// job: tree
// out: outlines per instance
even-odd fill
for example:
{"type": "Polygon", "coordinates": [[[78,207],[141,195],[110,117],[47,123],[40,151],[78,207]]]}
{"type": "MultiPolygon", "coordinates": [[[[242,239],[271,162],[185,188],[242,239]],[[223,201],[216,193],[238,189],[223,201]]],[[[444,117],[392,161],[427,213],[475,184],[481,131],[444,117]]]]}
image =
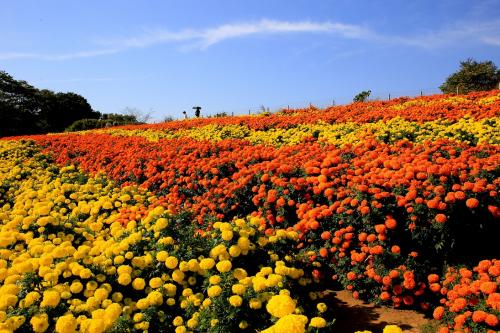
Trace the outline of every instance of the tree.
{"type": "Polygon", "coordinates": [[[55,93],[49,90],[40,90],[21,80],[17,80],[4,71],[0,71],[0,136],[44,133],[49,132],[60,132],[75,121],[84,118],[89,118],[96,119],[100,117],[100,113],[93,110],[85,98],[75,93],[55,93]]]}
{"type": "Polygon", "coordinates": [[[141,110],[137,108],[130,107],[126,107],[123,111],[123,114],[134,117],[137,123],[146,123],[151,120],[153,112],[153,110],[147,111],[149,112],[144,112],[141,110]]]}
{"type": "Polygon", "coordinates": [[[478,62],[471,58],[467,59],[467,60],[460,62],[460,69],[456,72],[450,75],[446,80],[439,88],[444,93],[466,93],[474,91],[485,91],[494,89],[500,80],[500,72],[492,61],[478,62]]]}
{"type": "Polygon", "coordinates": [[[41,132],[41,127],[39,119],[39,114],[40,110],[37,99],[37,89],[25,82],[16,80],[10,75],[4,71],[0,71],[0,136],[16,135],[20,134],[37,133],[41,132]]]}
{"type": "Polygon", "coordinates": [[[49,90],[42,90],[38,92],[40,109],[40,116],[46,124],[44,130],[47,132],[60,132],[76,121],[82,119],[97,119],[100,117],[100,113],[93,110],[85,98],[75,93],[55,93],[49,90]]]}
{"type": "Polygon", "coordinates": [[[366,102],[368,99],[371,93],[371,90],[366,90],[368,91],[363,91],[359,93],[353,98],[353,102],[366,102]]]}

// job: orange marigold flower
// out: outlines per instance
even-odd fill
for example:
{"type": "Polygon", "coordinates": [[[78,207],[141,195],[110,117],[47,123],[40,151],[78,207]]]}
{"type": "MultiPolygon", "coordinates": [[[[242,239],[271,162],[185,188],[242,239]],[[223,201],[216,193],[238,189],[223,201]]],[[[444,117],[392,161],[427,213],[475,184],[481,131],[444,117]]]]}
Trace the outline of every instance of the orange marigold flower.
{"type": "Polygon", "coordinates": [[[493,314],[488,314],[485,319],[485,323],[489,325],[490,327],[494,327],[498,325],[499,324],[499,320],[498,317],[493,314]]]}
{"type": "Polygon", "coordinates": [[[480,201],[475,198],[470,198],[466,200],[466,206],[471,209],[473,209],[477,207],[478,207],[479,203],[479,202],[480,201]]]}
{"type": "Polygon", "coordinates": [[[482,322],[486,319],[487,313],[481,310],[477,310],[473,312],[472,316],[472,320],[476,323],[480,323],[482,322]]]}
{"type": "Polygon", "coordinates": [[[495,292],[497,288],[497,284],[494,282],[483,282],[480,287],[481,292],[488,295],[493,293],[495,292]]]}
{"type": "Polygon", "coordinates": [[[448,220],[447,219],[446,215],[442,214],[437,214],[435,218],[435,221],[438,223],[444,223],[448,220]]]}
{"type": "Polygon", "coordinates": [[[433,318],[437,320],[441,320],[444,315],[445,311],[445,308],[442,306],[437,306],[433,312],[433,318]]]}
{"type": "Polygon", "coordinates": [[[439,275],[435,274],[432,274],[428,275],[428,282],[431,283],[435,283],[439,281],[439,275]]]}

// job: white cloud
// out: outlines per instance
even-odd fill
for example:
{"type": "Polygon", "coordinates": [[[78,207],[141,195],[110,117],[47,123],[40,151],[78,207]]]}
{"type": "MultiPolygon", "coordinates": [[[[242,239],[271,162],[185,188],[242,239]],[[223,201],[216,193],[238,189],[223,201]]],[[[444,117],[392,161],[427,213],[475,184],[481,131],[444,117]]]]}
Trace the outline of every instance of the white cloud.
{"type": "Polygon", "coordinates": [[[500,29],[500,20],[480,22],[463,22],[448,26],[436,31],[427,31],[416,35],[405,37],[393,36],[389,37],[379,36],[383,39],[390,43],[395,43],[405,45],[431,49],[432,48],[448,47],[453,45],[484,44],[496,46],[500,44],[500,40],[498,36],[500,29]]]}
{"type": "Polygon", "coordinates": [[[498,36],[484,36],[486,37],[482,37],[482,41],[487,44],[496,46],[500,46],[500,37],[498,36]]]}
{"type": "Polygon", "coordinates": [[[295,22],[271,20],[261,20],[256,22],[227,24],[201,30],[188,29],[175,32],[166,30],[152,30],[148,31],[143,35],[121,40],[115,40],[101,41],[102,44],[123,48],[130,48],[145,47],[157,44],[176,42],[193,42],[197,48],[203,49],[226,40],[260,34],[297,33],[335,33],[346,38],[358,38],[369,35],[369,31],[359,26],[341,23],[323,22],[318,23],[309,21],[303,21],[295,22]]]}
{"type": "Polygon", "coordinates": [[[318,23],[306,21],[302,22],[272,21],[274,20],[263,20],[257,23],[237,24],[230,24],[221,26],[203,31],[199,35],[200,39],[199,44],[202,48],[205,48],[228,39],[241,37],[258,34],[293,33],[334,33],[346,38],[363,38],[369,35],[370,32],[359,26],[332,22],[318,23]]]}
{"type": "Polygon", "coordinates": [[[500,20],[476,23],[464,22],[460,25],[450,26],[434,31],[425,31],[418,34],[406,36],[402,35],[388,35],[380,34],[366,27],[359,25],[328,21],[324,22],[300,21],[295,22],[263,19],[255,22],[245,22],[226,24],[211,28],[203,29],[186,29],[178,31],[160,30],[150,30],[140,35],[129,38],[99,41],[103,49],[57,54],[24,53],[20,52],[0,52],[0,60],[19,59],[30,59],[56,61],[93,57],[118,53],[129,49],[150,47],[158,44],[175,43],[180,43],[183,48],[192,49],[205,49],[214,45],[230,39],[241,38],[253,35],[303,33],[316,33],[329,34],[341,38],[362,41],[368,43],[387,45],[399,45],[430,49],[464,44],[479,43],[494,46],[500,46],[500,39],[497,34],[500,29],[500,20]]]}

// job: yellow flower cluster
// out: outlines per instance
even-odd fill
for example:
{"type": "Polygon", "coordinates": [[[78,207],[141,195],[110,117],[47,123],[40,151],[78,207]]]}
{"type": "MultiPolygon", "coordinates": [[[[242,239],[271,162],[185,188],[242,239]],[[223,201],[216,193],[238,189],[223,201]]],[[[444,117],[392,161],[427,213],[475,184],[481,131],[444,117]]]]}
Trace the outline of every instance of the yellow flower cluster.
{"type": "MultiPolygon", "coordinates": [[[[302,124],[289,128],[274,128],[264,131],[252,130],[243,125],[233,125],[223,126],[214,124],[206,126],[180,130],[175,132],[171,131],[162,132],[149,129],[145,130],[130,130],[118,129],[100,130],[113,135],[126,136],[142,136],[154,141],[161,139],[170,139],[187,137],[199,140],[208,140],[217,142],[229,138],[245,139],[254,144],[260,144],[276,146],[289,145],[295,145],[303,142],[308,137],[316,136],[321,141],[340,146],[359,143],[368,137],[374,137],[381,141],[390,142],[405,139],[415,142],[444,138],[471,144],[500,144],[500,117],[476,120],[470,117],[465,117],[455,121],[443,119],[421,123],[409,121],[397,117],[387,121],[379,121],[371,123],[360,123],[350,122],[329,124],[322,122],[311,124],[302,124]]],[[[419,100],[410,102],[415,103],[419,100]]]]}
{"type": "MultiPolygon", "coordinates": [[[[396,325],[386,325],[384,328],[382,333],[403,333],[403,330],[399,327],[396,325]]],[[[371,333],[373,332],[368,330],[365,330],[361,331],[357,331],[354,333],[371,333]]]]}
{"type": "MultiPolygon", "coordinates": [[[[195,232],[194,225],[180,216],[172,216],[150,192],[134,187],[118,187],[100,175],[86,176],[73,166],[58,168],[37,152],[32,143],[0,141],[0,180],[2,192],[0,198],[0,332],[28,331],[65,333],[78,332],[96,333],[110,331],[146,332],[151,331],[200,332],[247,330],[261,330],[270,316],[281,318],[266,332],[303,332],[309,320],[301,304],[306,300],[292,297],[297,289],[313,283],[292,257],[280,258],[269,247],[278,239],[294,243],[298,237],[297,232],[281,230],[270,236],[263,235],[261,218],[254,217],[214,223],[211,230],[195,232]],[[121,225],[121,210],[136,211],[145,208],[143,216],[121,225]]],[[[327,326],[327,320],[321,317],[313,317],[308,326],[315,329],[327,326]]]]}

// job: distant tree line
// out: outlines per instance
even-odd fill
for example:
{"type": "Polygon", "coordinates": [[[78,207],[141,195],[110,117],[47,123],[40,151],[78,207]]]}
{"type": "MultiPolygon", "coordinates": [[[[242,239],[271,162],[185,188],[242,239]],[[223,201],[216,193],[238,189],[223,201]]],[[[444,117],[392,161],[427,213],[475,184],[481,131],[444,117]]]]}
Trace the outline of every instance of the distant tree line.
{"type": "Polygon", "coordinates": [[[57,93],[46,89],[38,89],[22,80],[17,80],[4,71],[0,71],[0,137],[6,136],[55,132],[61,132],[65,130],[79,130],[116,125],[138,123],[137,115],[102,114],[92,108],[85,98],[80,95],[69,92],[64,93],[60,92],[57,93]]]}

